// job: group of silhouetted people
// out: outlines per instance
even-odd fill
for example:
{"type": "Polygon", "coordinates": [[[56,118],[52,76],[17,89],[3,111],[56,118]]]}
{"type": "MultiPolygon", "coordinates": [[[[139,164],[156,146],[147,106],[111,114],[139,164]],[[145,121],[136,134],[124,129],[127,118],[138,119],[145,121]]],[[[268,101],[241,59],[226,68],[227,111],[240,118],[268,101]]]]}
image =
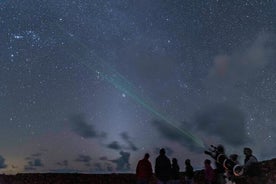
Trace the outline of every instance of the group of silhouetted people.
{"type": "MultiPolygon", "coordinates": [[[[161,148],[158,156],[155,161],[155,165],[154,169],[156,178],[158,184],[176,184],[180,183],[180,179],[179,174],[180,169],[176,158],[172,158],[172,164],[170,160],[166,155],[165,148],[161,148]]],[[[212,162],[209,158],[204,161],[204,178],[205,184],[226,184],[235,183],[236,174],[233,168],[230,169],[225,166],[225,163],[221,163],[214,159],[215,167],[214,170],[212,166],[212,162]]],[[[244,155],[245,155],[244,164],[242,168],[242,176],[245,176],[248,183],[253,184],[260,184],[260,181],[258,181],[258,177],[260,173],[260,170],[258,166],[258,161],[256,157],[251,153],[253,153],[250,148],[246,147],[243,151],[244,155]]],[[[137,184],[149,184],[153,174],[153,171],[151,163],[149,160],[150,154],[146,153],[143,159],[139,161],[136,168],[137,184]]],[[[185,159],[185,184],[193,184],[194,172],[190,159],[185,159]]],[[[224,147],[220,144],[216,149],[215,156],[212,158],[218,158],[217,155],[225,155],[224,147]]],[[[228,159],[233,163],[238,165],[238,154],[231,154],[228,159]]]]}
{"type": "MultiPolygon", "coordinates": [[[[155,170],[155,175],[157,179],[157,183],[160,184],[178,184],[180,183],[179,176],[180,167],[179,166],[176,158],[172,158],[172,164],[170,160],[166,155],[165,148],[161,148],[163,149],[160,149],[159,156],[156,158],[154,170],[155,170]]],[[[137,184],[148,184],[153,174],[153,170],[151,164],[149,160],[149,155],[150,154],[146,153],[143,159],[139,161],[136,168],[137,184]]],[[[193,168],[189,159],[188,158],[185,162],[186,168],[186,172],[185,179],[187,184],[192,184],[192,181],[194,173],[193,168]]]]}
{"type": "MultiPolygon", "coordinates": [[[[241,171],[238,171],[241,173],[235,173],[234,168],[235,170],[235,166],[239,166],[238,158],[238,154],[232,154],[229,156],[229,160],[226,156],[224,157],[228,159],[225,159],[223,163],[221,163],[217,160],[215,160],[215,164],[216,168],[215,172],[211,165],[211,160],[207,159],[206,159],[204,163],[205,167],[204,171],[205,175],[205,183],[208,184],[234,184],[236,178],[242,175],[242,176],[246,177],[246,182],[250,184],[261,184],[261,181],[259,179],[260,173],[260,167],[259,167],[257,158],[253,155],[253,152],[251,148],[245,147],[243,150],[243,154],[245,155],[244,164],[241,171]],[[234,164],[234,167],[227,168],[227,164],[226,162],[228,161],[234,164]]],[[[220,155],[225,155],[225,151],[223,146],[219,145],[216,149],[215,155],[212,157],[218,159],[219,154],[220,155]]]]}

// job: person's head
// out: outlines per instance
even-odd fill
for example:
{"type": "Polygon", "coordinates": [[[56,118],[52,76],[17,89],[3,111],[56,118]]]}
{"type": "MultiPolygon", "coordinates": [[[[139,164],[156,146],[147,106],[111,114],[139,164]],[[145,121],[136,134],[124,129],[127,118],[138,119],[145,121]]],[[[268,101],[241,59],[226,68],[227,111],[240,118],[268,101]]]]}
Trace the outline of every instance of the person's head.
{"type": "Polygon", "coordinates": [[[217,147],[217,151],[220,153],[224,153],[224,147],[222,145],[218,145],[217,147]]]}
{"type": "Polygon", "coordinates": [[[161,154],[159,155],[165,155],[165,153],[166,153],[164,148],[161,148],[159,153],[161,154]]]}
{"type": "Polygon", "coordinates": [[[146,153],[144,157],[145,159],[149,159],[150,156],[149,153],[146,153]]]}
{"type": "Polygon", "coordinates": [[[248,156],[252,155],[252,149],[247,147],[245,147],[243,151],[244,153],[244,155],[248,156]]]}
{"type": "Polygon", "coordinates": [[[204,161],[205,166],[208,165],[212,164],[211,163],[211,160],[207,159],[204,161]]]}
{"type": "Polygon", "coordinates": [[[237,161],[238,159],[238,155],[236,154],[232,154],[229,156],[232,161],[237,161]]]}
{"type": "Polygon", "coordinates": [[[186,165],[190,165],[190,159],[186,159],[185,162],[186,165]]]}

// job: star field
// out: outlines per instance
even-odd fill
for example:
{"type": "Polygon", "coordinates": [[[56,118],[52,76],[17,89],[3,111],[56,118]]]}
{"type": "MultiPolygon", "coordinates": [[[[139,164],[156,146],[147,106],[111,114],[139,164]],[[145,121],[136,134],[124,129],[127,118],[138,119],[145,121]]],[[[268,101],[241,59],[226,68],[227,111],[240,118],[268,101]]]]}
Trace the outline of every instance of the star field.
{"type": "Polygon", "coordinates": [[[0,167],[2,173],[35,172],[82,172],[86,173],[105,172],[134,172],[137,161],[148,151],[153,164],[159,148],[165,147],[170,158],[175,157],[179,160],[180,168],[184,170],[184,160],[190,158],[195,168],[202,168],[205,156],[202,151],[210,144],[224,144],[228,154],[237,153],[243,159],[242,148],[249,145],[260,160],[275,157],[275,148],[276,94],[275,58],[276,54],[276,2],[272,0],[229,1],[225,0],[191,1],[169,1],[165,0],[155,1],[144,0],[138,1],[114,0],[108,1],[92,0],[48,0],[8,0],[0,2],[0,144],[0,167]]]}

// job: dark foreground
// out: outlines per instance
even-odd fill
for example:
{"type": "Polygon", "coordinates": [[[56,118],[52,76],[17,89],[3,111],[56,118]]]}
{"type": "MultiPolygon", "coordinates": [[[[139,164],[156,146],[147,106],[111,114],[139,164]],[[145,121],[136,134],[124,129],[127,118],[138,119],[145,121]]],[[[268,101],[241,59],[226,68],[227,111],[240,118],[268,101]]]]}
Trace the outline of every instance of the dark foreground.
{"type": "MultiPolygon", "coordinates": [[[[0,175],[0,184],[135,184],[136,182],[134,174],[68,174],[46,173],[41,174],[37,173],[35,174],[28,174],[6,175],[0,175]]],[[[262,172],[259,178],[257,178],[260,182],[260,184],[276,184],[276,159],[272,159],[272,160],[260,162],[262,172]]],[[[204,184],[204,171],[197,171],[195,175],[195,180],[194,184],[204,184]]],[[[246,181],[246,177],[241,176],[241,177],[236,178],[236,184],[248,184],[246,181]]],[[[181,173],[181,184],[185,184],[184,179],[184,173],[181,173]]],[[[153,177],[151,183],[153,184],[157,183],[155,177],[153,177]]]]}

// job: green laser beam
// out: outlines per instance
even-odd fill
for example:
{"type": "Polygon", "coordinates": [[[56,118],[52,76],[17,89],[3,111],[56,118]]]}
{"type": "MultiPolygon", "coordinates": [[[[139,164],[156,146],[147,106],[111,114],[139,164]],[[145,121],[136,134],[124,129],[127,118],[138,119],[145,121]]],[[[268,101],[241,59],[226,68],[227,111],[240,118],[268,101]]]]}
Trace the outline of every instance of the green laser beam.
{"type": "Polygon", "coordinates": [[[188,131],[184,129],[181,129],[177,126],[175,121],[171,120],[160,112],[158,112],[154,106],[146,102],[146,98],[141,95],[137,94],[136,89],[131,82],[130,82],[121,74],[116,70],[105,63],[102,58],[98,57],[95,53],[90,51],[89,47],[74,37],[73,39],[71,35],[71,34],[67,32],[59,25],[58,26],[61,30],[63,33],[67,33],[72,39],[75,42],[83,49],[90,53],[90,57],[93,58],[93,63],[89,62],[89,63],[84,59],[85,60],[80,60],[80,57],[76,56],[75,55],[75,59],[79,60],[82,64],[89,68],[90,70],[95,72],[99,75],[105,80],[111,84],[117,89],[126,94],[130,97],[136,102],[156,116],[161,119],[172,127],[179,131],[180,133],[191,140],[197,145],[202,148],[205,148],[203,141],[197,137],[193,135],[188,131]]]}

